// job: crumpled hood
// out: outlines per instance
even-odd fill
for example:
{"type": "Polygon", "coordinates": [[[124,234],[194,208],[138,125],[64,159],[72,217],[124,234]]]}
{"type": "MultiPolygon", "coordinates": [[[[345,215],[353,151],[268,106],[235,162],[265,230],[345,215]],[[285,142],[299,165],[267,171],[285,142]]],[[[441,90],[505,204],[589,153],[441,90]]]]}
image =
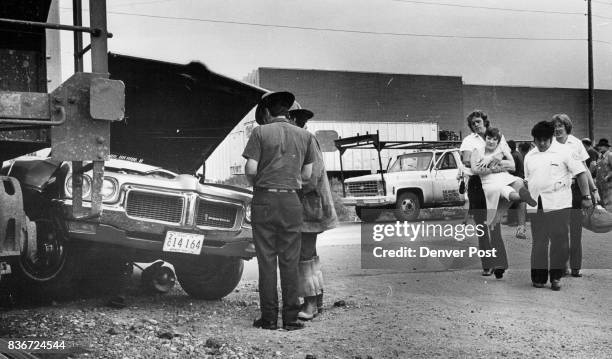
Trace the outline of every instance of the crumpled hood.
{"type": "Polygon", "coordinates": [[[109,53],[109,70],[111,78],[124,81],[126,90],[125,120],[111,124],[111,153],[139,158],[146,163],[158,166],[179,173],[194,173],[203,163],[219,144],[258,102],[265,90],[215,73],[207,69],[202,63],[194,62],[184,65],[109,53]]]}

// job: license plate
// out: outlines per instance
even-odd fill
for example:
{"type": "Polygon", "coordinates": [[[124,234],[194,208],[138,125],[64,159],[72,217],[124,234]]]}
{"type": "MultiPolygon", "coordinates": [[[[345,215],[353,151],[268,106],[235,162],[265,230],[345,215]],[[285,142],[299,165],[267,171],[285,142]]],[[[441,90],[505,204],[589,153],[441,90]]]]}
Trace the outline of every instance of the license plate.
{"type": "Polygon", "coordinates": [[[164,242],[163,249],[164,252],[175,252],[182,253],[193,254],[200,255],[202,247],[204,238],[204,235],[200,234],[187,233],[171,231],[168,231],[164,242]]]}

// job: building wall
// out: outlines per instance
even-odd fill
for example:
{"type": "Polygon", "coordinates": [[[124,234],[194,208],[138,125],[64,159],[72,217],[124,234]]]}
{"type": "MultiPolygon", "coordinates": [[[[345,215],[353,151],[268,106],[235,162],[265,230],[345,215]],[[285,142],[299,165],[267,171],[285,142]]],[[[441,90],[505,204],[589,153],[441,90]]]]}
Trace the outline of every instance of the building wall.
{"type": "Polygon", "coordinates": [[[595,106],[594,121],[594,140],[597,141],[602,138],[607,138],[608,140],[612,140],[612,91],[608,90],[596,90],[594,102],[595,106]]]}
{"type": "MultiPolygon", "coordinates": [[[[326,121],[380,121],[437,122],[440,130],[451,130],[464,135],[471,133],[465,123],[465,116],[476,107],[486,111],[495,126],[500,128],[508,139],[531,140],[530,131],[535,122],[549,119],[556,113],[567,113],[575,124],[573,134],[580,138],[587,136],[587,109],[588,93],[586,89],[518,87],[469,85],[462,83],[461,77],[309,70],[261,68],[249,75],[247,80],[269,90],[288,90],[294,92],[301,105],[314,111],[316,115],[315,120],[326,121]]],[[[595,95],[595,140],[604,137],[612,139],[612,90],[596,90],[595,95]]]]}
{"type": "MultiPolygon", "coordinates": [[[[478,108],[487,112],[494,126],[499,127],[508,139],[531,140],[530,131],[535,123],[544,120],[550,120],[555,113],[566,113],[572,119],[574,126],[572,134],[579,138],[587,137],[588,91],[583,89],[516,87],[464,85],[463,89],[464,99],[464,117],[473,109],[478,108]]],[[[596,94],[595,103],[597,111],[594,118],[596,139],[605,136],[611,137],[612,129],[609,119],[612,109],[612,91],[598,90],[596,94]]],[[[464,123],[463,132],[470,131],[464,123]]]]}
{"type": "Polygon", "coordinates": [[[437,122],[440,130],[458,128],[463,113],[462,82],[460,77],[353,72],[285,69],[260,68],[256,75],[252,73],[248,79],[257,80],[256,85],[272,90],[289,90],[295,94],[298,102],[304,107],[312,110],[315,114],[314,120],[325,121],[388,122],[437,122]]]}

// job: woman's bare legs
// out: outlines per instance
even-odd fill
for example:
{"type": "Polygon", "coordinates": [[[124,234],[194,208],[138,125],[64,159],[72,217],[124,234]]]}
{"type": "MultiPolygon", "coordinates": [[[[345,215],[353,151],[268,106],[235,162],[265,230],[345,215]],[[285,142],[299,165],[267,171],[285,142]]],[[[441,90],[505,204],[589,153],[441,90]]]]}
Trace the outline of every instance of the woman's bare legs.
{"type": "Polygon", "coordinates": [[[515,190],[509,194],[508,199],[512,201],[520,201],[525,202],[529,204],[534,207],[538,204],[531,196],[529,192],[526,188],[522,179],[518,179],[509,185],[515,190]]]}

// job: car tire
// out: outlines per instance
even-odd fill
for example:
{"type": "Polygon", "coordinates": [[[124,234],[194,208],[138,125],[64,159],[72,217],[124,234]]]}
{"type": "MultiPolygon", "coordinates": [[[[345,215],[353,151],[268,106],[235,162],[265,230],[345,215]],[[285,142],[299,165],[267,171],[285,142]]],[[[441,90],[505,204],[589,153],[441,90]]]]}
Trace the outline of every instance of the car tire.
{"type": "Polygon", "coordinates": [[[397,200],[396,207],[394,214],[397,220],[402,221],[413,221],[419,218],[420,211],[421,207],[421,203],[419,197],[416,193],[412,192],[404,192],[400,194],[397,200]]]}
{"type": "Polygon", "coordinates": [[[212,300],[220,299],[231,293],[236,287],[240,281],[243,271],[243,259],[236,257],[230,257],[207,255],[192,261],[178,262],[173,263],[178,280],[184,291],[192,297],[197,299],[212,300]]]}
{"type": "Polygon", "coordinates": [[[375,222],[380,216],[382,211],[381,210],[377,208],[363,207],[356,207],[356,213],[362,222],[368,223],[371,222],[375,222]]]}

